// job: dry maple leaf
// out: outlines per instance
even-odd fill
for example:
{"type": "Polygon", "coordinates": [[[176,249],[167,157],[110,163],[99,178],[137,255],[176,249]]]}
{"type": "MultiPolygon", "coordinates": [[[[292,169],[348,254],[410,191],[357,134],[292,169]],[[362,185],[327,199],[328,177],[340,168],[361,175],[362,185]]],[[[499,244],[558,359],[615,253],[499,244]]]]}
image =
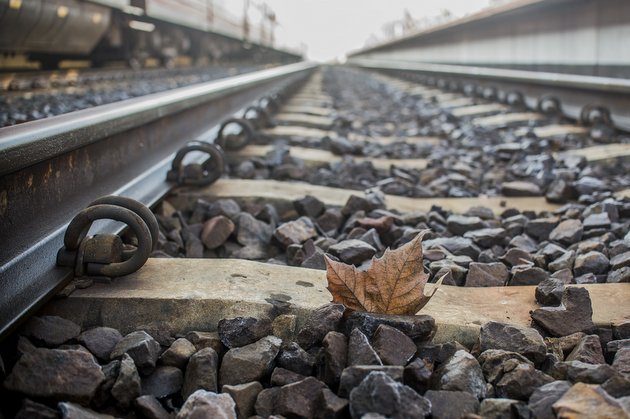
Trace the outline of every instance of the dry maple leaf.
{"type": "MultiPolygon", "coordinates": [[[[335,261],[325,256],[327,271],[328,289],[333,297],[333,302],[343,303],[350,310],[373,312],[387,314],[414,314],[427,303],[434,293],[429,296],[424,295],[424,288],[429,276],[424,273],[422,243],[424,232],[419,234],[410,242],[395,250],[387,249],[381,258],[373,258],[370,267],[365,271],[357,269],[355,266],[335,261]]],[[[441,283],[442,277],[436,285],[441,283]]]]}

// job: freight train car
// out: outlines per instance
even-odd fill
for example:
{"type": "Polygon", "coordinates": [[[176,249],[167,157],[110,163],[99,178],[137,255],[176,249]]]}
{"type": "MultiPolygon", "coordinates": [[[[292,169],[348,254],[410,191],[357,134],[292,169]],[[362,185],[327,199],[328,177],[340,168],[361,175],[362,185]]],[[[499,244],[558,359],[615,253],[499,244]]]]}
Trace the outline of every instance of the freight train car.
{"type": "Polygon", "coordinates": [[[228,57],[233,58],[246,52],[251,59],[251,55],[264,55],[271,61],[296,61],[299,57],[292,53],[273,49],[273,30],[276,23],[274,13],[263,3],[254,3],[249,0],[233,1],[228,4],[214,0],[0,0],[0,54],[5,56],[19,54],[40,62],[43,68],[55,68],[62,59],[90,59],[95,66],[112,61],[124,61],[133,66],[140,66],[150,58],[159,60],[167,66],[180,56],[187,56],[194,60],[215,60],[228,57]]]}

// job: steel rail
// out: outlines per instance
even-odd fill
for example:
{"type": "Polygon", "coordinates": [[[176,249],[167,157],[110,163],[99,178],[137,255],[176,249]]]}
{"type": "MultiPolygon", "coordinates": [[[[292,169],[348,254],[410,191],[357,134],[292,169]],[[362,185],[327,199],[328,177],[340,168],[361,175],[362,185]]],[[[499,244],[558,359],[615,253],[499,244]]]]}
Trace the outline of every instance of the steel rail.
{"type": "MultiPolygon", "coordinates": [[[[0,319],[0,338],[6,336],[21,319],[38,308],[72,279],[72,269],[55,266],[56,251],[62,246],[65,228],[76,212],[98,197],[109,194],[128,196],[151,206],[170,190],[166,175],[175,152],[188,141],[212,139],[224,119],[245,108],[264,94],[304,79],[317,65],[313,63],[298,63],[154,94],[10,127],[0,129],[0,319]]],[[[117,232],[122,225],[112,222],[95,223],[92,232],[117,232]]]]}
{"type": "Polygon", "coordinates": [[[505,92],[517,90],[524,95],[527,105],[533,109],[537,107],[539,98],[545,95],[553,95],[560,100],[562,113],[571,118],[579,119],[582,108],[588,105],[601,105],[609,109],[615,126],[626,131],[630,131],[630,80],[626,79],[518,70],[459,65],[450,65],[414,62],[399,60],[387,60],[360,58],[350,58],[349,63],[359,67],[376,70],[407,72],[430,75],[451,80],[475,82],[488,87],[494,87],[505,92]]]}
{"type": "Polygon", "coordinates": [[[313,64],[303,62],[198,84],[78,111],[39,121],[21,124],[0,129],[0,176],[42,161],[68,152],[124,131],[134,128],[194,106],[224,97],[234,92],[266,82],[285,77],[296,72],[311,68],[313,64]]]}

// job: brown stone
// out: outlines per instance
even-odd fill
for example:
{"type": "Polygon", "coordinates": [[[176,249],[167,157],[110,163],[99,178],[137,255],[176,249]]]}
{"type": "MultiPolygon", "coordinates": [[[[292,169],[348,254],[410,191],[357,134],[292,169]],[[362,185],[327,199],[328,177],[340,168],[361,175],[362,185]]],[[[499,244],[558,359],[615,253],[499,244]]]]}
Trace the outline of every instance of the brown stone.
{"type": "Polygon", "coordinates": [[[218,215],[208,220],[204,223],[201,235],[201,241],[207,249],[216,249],[224,243],[235,230],[235,224],[228,218],[222,215],[218,215]]]}
{"type": "Polygon", "coordinates": [[[100,384],[105,380],[105,376],[96,360],[89,352],[82,350],[66,350],[37,348],[22,355],[3,384],[7,389],[19,392],[31,397],[76,401],[80,403],[87,403],[91,400],[100,384]]]}
{"type": "Polygon", "coordinates": [[[610,396],[598,386],[581,383],[576,383],[555,403],[553,404],[553,408],[558,418],[566,419],[573,418],[623,418],[628,416],[619,402],[610,396]]]}

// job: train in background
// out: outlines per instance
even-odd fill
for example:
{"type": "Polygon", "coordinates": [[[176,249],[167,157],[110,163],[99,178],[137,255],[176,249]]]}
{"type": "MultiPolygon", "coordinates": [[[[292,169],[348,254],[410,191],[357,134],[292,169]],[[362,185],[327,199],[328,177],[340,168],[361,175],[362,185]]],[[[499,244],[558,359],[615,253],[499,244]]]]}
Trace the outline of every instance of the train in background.
{"type": "Polygon", "coordinates": [[[41,68],[54,69],[64,59],[89,59],[94,67],[114,61],[124,61],[132,67],[140,67],[150,59],[157,60],[164,66],[171,66],[178,57],[186,57],[195,62],[237,61],[244,58],[258,62],[293,62],[301,59],[299,54],[274,48],[275,14],[266,4],[248,0],[0,0],[0,55],[7,57],[18,54],[40,62],[41,68]]]}

